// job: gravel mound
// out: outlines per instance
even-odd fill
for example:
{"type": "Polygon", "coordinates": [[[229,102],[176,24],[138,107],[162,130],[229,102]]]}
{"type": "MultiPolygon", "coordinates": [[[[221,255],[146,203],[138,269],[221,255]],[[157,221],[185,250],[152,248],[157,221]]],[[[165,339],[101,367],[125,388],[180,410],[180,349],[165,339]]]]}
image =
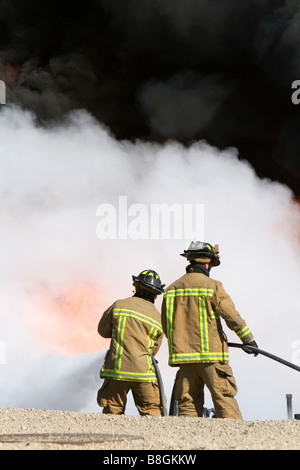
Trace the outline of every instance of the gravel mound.
{"type": "Polygon", "coordinates": [[[14,409],[0,408],[0,450],[56,450],[97,450],[101,449],[112,450],[264,450],[300,450],[300,420],[266,421],[242,421],[227,419],[168,417],[115,416],[98,413],[87,413],[26,409],[14,409]]]}

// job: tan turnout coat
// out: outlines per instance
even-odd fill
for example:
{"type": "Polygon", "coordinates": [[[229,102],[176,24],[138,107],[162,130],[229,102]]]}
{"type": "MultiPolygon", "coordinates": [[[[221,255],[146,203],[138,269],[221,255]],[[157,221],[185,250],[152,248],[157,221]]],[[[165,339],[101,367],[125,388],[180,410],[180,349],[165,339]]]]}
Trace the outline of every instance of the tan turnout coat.
{"type": "Polygon", "coordinates": [[[156,382],[156,376],[152,361],[151,354],[155,355],[159,349],[163,338],[163,333],[160,314],[152,302],[134,296],[129,298],[118,300],[107,309],[101,318],[98,327],[98,331],[100,335],[106,338],[112,338],[110,346],[105,358],[104,364],[100,372],[100,378],[111,378],[117,380],[156,382]]]}
{"type": "Polygon", "coordinates": [[[221,323],[221,318],[225,321],[228,327],[235,332],[242,342],[246,343],[254,340],[253,335],[235,307],[234,303],[224,289],[221,283],[201,273],[192,272],[184,275],[168,287],[165,291],[162,306],[162,324],[164,332],[168,339],[169,353],[169,366],[176,366],[187,363],[225,362],[229,360],[227,341],[221,323]]]}

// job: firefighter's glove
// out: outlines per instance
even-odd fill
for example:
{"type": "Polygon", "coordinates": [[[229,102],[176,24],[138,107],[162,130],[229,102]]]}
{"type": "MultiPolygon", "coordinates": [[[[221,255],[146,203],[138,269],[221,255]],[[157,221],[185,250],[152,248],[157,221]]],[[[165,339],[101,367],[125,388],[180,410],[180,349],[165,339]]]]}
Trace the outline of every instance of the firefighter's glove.
{"type": "Polygon", "coordinates": [[[252,346],[256,348],[258,348],[258,346],[256,342],[254,341],[250,341],[252,342],[246,343],[242,346],[243,351],[244,351],[249,354],[254,354],[254,356],[257,356],[258,354],[259,353],[254,351],[250,348],[247,348],[247,346],[252,346]]]}

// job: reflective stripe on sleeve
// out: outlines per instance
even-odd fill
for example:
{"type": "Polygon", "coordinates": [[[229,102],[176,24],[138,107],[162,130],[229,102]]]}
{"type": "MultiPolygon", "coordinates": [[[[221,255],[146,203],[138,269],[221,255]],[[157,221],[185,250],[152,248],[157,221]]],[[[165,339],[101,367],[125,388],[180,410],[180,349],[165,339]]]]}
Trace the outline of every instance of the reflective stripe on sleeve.
{"type": "Polygon", "coordinates": [[[153,366],[152,362],[151,351],[154,345],[154,341],[157,336],[158,331],[156,328],[152,327],[149,333],[148,338],[148,358],[147,356],[148,364],[148,372],[153,372],[153,366]]]}
{"type": "Polygon", "coordinates": [[[173,331],[173,323],[174,303],[174,297],[172,296],[166,296],[166,303],[167,323],[167,335],[168,339],[169,351],[171,354],[173,347],[172,333],[173,331]]]}
{"type": "Polygon", "coordinates": [[[251,332],[247,325],[245,327],[237,331],[236,330],[236,334],[237,334],[239,338],[241,338],[251,333],[251,332]]]}

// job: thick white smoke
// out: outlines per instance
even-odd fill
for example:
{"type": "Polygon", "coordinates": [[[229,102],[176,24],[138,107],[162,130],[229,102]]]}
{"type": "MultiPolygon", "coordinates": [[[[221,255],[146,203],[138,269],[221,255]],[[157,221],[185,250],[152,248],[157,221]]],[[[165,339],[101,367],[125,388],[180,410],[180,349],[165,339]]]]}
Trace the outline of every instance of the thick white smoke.
{"type": "MultiPolygon", "coordinates": [[[[206,241],[220,246],[221,266],[212,271],[212,276],[221,281],[250,327],[260,347],[292,362],[299,361],[300,264],[299,233],[300,213],[289,189],[279,184],[257,178],[249,164],[239,161],[237,152],[234,148],[222,152],[201,141],[188,148],[172,142],[161,146],[143,143],[118,142],[86,112],[73,113],[65,123],[41,128],[35,123],[34,116],[17,108],[6,106],[0,112],[1,264],[0,340],[6,351],[2,356],[0,406],[71,410],[100,411],[95,401],[100,381],[98,375],[106,346],[97,335],[97,323],[104,309],[118,298],[132,295],[131,276],[146,268],[155,269],[167,285],[185,272],[185,260],[179,255],[191,239],[100,239],[97,235],[97,208],[103,204],[112,204],[118,212],[119,196],[127,196],[128,205],[139,204],[150,210],[151,204],[204,204],[204,226],[199,228],[199,237],[204,236],[206,241]]],[[[231,350],[231,364],[239,386],[238,400],[244,419],[286,419],[286,392],[294,395],[294,412],[300,412],[299,376],[297,372],[261,356],[255,358],[237,350],[231,350]]],[[[176,370],[169,368],[166,341],[157,356],[169,400],[176,370]]],[[[238,338],[223,325],[229,339],[238,343],[238,338]]],[[[131,404],[126,413],[137,414],[131,404]]],[[[213,406],[207,393],[206,407],[213,406]]]]}

